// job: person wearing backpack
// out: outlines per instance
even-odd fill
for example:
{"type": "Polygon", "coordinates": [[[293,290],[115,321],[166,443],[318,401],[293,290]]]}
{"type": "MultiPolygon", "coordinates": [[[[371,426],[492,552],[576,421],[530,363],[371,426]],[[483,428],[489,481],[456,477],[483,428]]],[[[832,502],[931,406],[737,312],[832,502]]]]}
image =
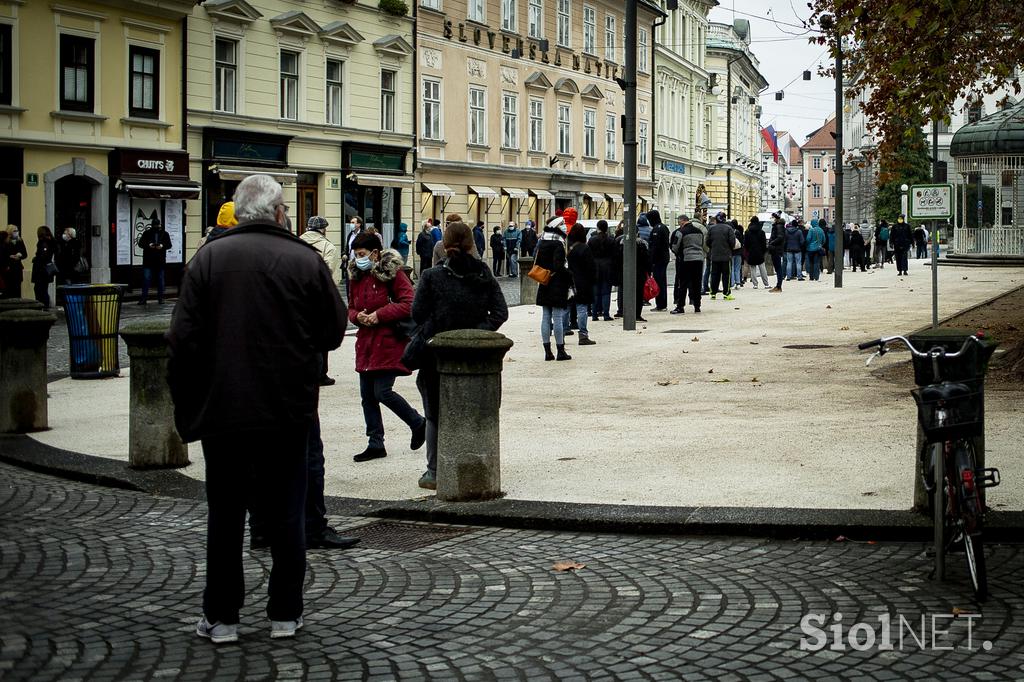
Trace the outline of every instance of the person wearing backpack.
{"type": "Polygon", "coordinates": [[[887,260],[887,248],[890,232],[888,223],[883,219],[876,226],[874,234],[874,248],[873,259],[875,262],[874,268],[884,269],[884,265],[887,260]]]}

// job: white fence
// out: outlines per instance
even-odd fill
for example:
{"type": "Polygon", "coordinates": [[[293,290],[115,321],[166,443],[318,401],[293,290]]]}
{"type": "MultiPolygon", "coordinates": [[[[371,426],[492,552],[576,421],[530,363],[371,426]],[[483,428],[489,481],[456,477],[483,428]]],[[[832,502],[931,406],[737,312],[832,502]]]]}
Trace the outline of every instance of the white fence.
{"type": "Polygon", "coordinates": [[[1024,228],[957,228],[954,233],[954,252],[959,255],[985,255],[1024,256],[1024,228]]]}

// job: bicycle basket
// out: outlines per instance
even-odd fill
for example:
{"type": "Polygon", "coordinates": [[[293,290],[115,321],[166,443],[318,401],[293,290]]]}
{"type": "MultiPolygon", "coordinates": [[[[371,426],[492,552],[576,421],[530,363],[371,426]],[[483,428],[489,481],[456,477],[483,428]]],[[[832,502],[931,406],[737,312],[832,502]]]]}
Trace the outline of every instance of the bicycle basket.
{"type": "Polygon", "coordinates": [[[931,385],[911,391],[918,405],[918,420],[928,442],[933,443],[980,436],[984,433],[983,379],[958,382],[946,382],[931,385]]]}

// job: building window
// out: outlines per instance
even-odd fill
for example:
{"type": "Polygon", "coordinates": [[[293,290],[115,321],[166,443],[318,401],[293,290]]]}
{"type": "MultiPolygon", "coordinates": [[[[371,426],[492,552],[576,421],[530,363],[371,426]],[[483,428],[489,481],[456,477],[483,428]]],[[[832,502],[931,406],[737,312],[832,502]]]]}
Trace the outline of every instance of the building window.
{"type": "Polygon", "coordinates": [[[543,0],[529,0],[528,11],[528,33],[529,37],[541,39],[543,31],[543,0]]]}
{"type": "Polygon", "coordinates": [[[94,111],[94,90],[93,86],[94,66],[94,39],[68,35],[60,35],[61,91],[60,104],[61,110],[90,112],[94,111]]]}
{"type": "Polygon", "coordinates": [[[606,114],[606,160],[612,161],[616,161],[616,116],[613,114],[606,114]]]}
{"type": "Polygon", "coordinates": [[[638,165],[645,166],[649,165],[648,148],[648,122],[644,121],[640,121],[638,127],[638,165]]]}
{"type": "Polygon", "coordinates": [[[135,46],[129,46],[129,116],[156,119],[159,112],[159,51],[135,46]]]}
{"type": "Polygon", "coordinates": [[[441,140],[441,110],[440,81],[428,79],[424,79],[422,95],[423,107],[423,135],[425,139],[441,140]]]}
{"type": "Polygon", "coordinates": [[[12,104],[13,98],[12,86],[13,64],[13,29],[11,25],[7,24],[0,24],[0,104],[7,105],[12,104]]]}
{"type": "Polygon", "coordinates": [[[584,157],[596,158],[596,121],[597,113],[595,109],[584,109],[584,157]]]}
{"type": "Polygon", "coordinates": [[[835,198],[836,196],[836,189],[835,185],[831,185],[830,188],[830,194],[831,198],[835,198]]]}
{"type": "Polygon", "coordinates": [[[564,47],[570,47],[571,43],[570,33],[571,27],[571,0],[557,0],[558,4],[557,9],[557,44],[564,47]]]}
{"type": "Polygon", "coordinates": [[[648,34],[647,30],[640,28],[642,29],[638,29],[638,55],[637,62],[639,71],[647,73],[648,69],[649,59],[648,34]]]}
{"type": "Polygon", "coordinates": [[[299,63],[299,57],[298,53],[287,51],[280,51],[280,118],[288,120],[298,120],[298,91],[299,81],[298,77],[299,63]]]}
{"type": "Polygon", "coordinates": [[[343,123],[342,111],[343,101],[343,61],[328,59],[326,69],[326,92],[327,104],[326,123],[339,126],[343,123]]]}
{"type": "Polygon", "coordinates": [[[544,150],[544,104],[543,100],[537,99],[530,99],[529,114],[530,136],[529,147],[530,151],[539,152],[544,150]]]}
{"type": "Polygon", "coordinates": [[[486,144],[486,91],[480,88],[470,87],[469,92],[469,140],[470,144],[482,145],[486,144]]]}
{"type": "Polygon", "coordinates": [[[812,198],[821,198],[821,185],[817,184],[812,184],[812,198]]]}
{"type": "Polygon", "coordinates": [[[217,38],[215,42],[215,110],[234,114],[236,107],[237,42],[225,39],[217,38]]]}
{"type": "Polygon", "coordinates": [[[468,19],[482,23],[485,23],[485,0],[469,0],[468,11],[468,19]]]}
{"type": "Polygon", "coordinates": [[[516,16],[517,4],[517,0],[502,0],[502,22],[501,26],[503,31],[516,32],[517,28],[517,20],[516,16]]]}
{"type": "Polygon", "coordinates": [[[381,129],[392,133],[395,129],[395,90],[396,72],[389,70],[381,70],[381,129]]]}
{"type": "Polygon", "coordinates": [[[583,51],[588,54],[596,55],[596,12],[594,8],[589,6],[584,6],[583,15],[583,51]]]}
{"type": "Polygon", "coordinates": [[[440,11],[441,9],[441,0],[421,0],[421,5],[423,7],[440,11]]]}
{"type": "Polygon", "coordinates": [[[502,147],[510,149],[518,149],[519,144],[518,135],[518,95],[506,92],[503,96],[502,114],[503,134],[502,147]]]}
{"type": "Polygon", "coordinates": [[[615,61],[616,20],[615,15],[606,15],[605,30],[605,59],[608,61],[615,61]]]}
{"type": "Polygon", "coordinates": [[[824,208],[823,211],[823,217],[826,221],[830,219],[830,212],[829,208],[824,208]]]}
{"type": "Polygon", "coordinates": [[[821,169],[821,157],[812,157],[812,165],[813,169],[821,169]]]}
{"type": "Polygon", "coordinates": [[[567,104],[558,104],[559,153],[567,155],[571,154],[571,107],[567,104]]]}

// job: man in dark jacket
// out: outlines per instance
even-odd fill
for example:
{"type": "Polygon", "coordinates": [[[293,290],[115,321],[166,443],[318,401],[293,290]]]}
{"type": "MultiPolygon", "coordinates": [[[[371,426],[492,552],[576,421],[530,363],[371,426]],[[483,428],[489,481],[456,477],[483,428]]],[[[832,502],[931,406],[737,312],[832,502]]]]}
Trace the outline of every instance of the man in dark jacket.
{"type": "Polygon", "coordinates": [[[898,275],[908,275],[909,259],[909,251],[913,243],[913,234],[909,224],[905,222],[904,216],[900,215],[891,230],[890,237],[895,253],[895,258],[898,271],[898,275]]]}
{"type": "Polygon", "coordinates": [[[151,221],[151,226],[145,230],[139,240],[137,245],[143,250],[143,282],[142,289],[138,304],[142,305],[146,304],[151,282],[154,274],[156,274],[158,303],[163,304],[165,285],[165,275],[166,255],[172,244],[169,234],[164,230],[160,219],[154,215],[151,221]]]}
{"type": "Polygon", "coordinates": [[[167,338],[171,354],[168,374],[178,432],[186,442],[201,440],[206,464],[206,489],[208,506],[206,586],[197,634],[218,643],[237,641],[237,625],[244,596],[242,550],[245,511],[254,512],[270,542],[273,560],[267,609],[272,637],[290,637],[302,626],[307,478],[307,442],[317,410],[321,353],[339,347],[347,322],[346,311],[328,268],[316,250],[282,228],[287,223],[282,187],[268,175],[246,177],[235,193],[236,212],[241,224],[199,249],[188,268],[167,338]]]}
{"type": "Polygon", "coordinates": [[[533,257],[538,243],[538,236],[532,220],[527,220],[524,228],[521,232],[521,238],[520,242],[521,254],[523,256],[533,257]]]}
{"type": "Polygon", "coordinates": [[[478,255],[483,260],[486,245],[485,226],[483,221],[478,221],[473,230],[473,236],[478,255]]]}
{"type": "Polygon", "coordinates": [[[667,311],[667,269],[670,259],[670,235],[668,227],[663,224],[659,211],[652,210],[647,213],[647,219],[651,226],[651,231],[649,241],[649,249],[652,267],[653,277],[659,288],[659,292],[655,299],[655,311],[667,311]]]}
{"type": "Polygon", "coordinates": [[[785,275],[785,270],[784,263],[786,228],[784,221],[781,216],[775,215],[773,222],[771,233],[768,240],[767,249],[772,258],[773,267],[776,275],[776,286],[769,291],[772,293],[781,293],[782,289],[782,285],[785,275]]]}
{"type": "Polygon", "coordinates": [[[735,235],[734,228],[728,222],[717,222],[709,229],[706,241],[711,262],[711,299],[714,300],[717,296],[720,284],[724,295],[724,300],[730,301],[734,299],[731,293],[731,273],[733,245],[735,241],[735,235]]]}
{"type": "Polygon", "coordinates": [[[755,218],[751,222],[744,235],[743,246],[747,254],[747,262],[750,269],[750,279],[754,289],[758,289],[758,274],[767,289],[769,283],[765,261],[765,256],[767,248],[767,241],[759,220],[755,218]]]}
{"type": "Polygon", "coordinates": [[[433,226],[431,220],[426,220],[423,224],[415,243],[415,249],[419,262],[419,267],[418,276],[422,276],[422,273],[431,266],[431,262],[434,243],[431,231],[433,226]]]}
{"type": "Polygon", "coordinates": [[[785,228],[784,245],[786,262],[787,282],[796,279],[799,281],[805,280],[802,273],[802,254],[805,244],[805,236],[797,221],[793,221],[790,225],[785,228]]]}
{"type": "Polygon", "coordinates": [[[611,293],[613,282],[613,268],[616,246],[615,242],[608,234],[608,222],[602,219],[597,222],[597,231],[588,242],[588,247],[595,260],[596,276],[594,287],[594,303],[592,307],[592,320],[597,322],[600,316],[606,321],[611,321],[610,305],[611,293]]]}
{"type": "Polygon", "coordinates": [[[704,265],[706,248],[704,232],[698,224],[693,223],[687,215],[683,214],[678,217],[679,226],[672,236],[672,248],[676,256],[675,308],[670,313],[679,314],[684,313],[687,294],[695,312],[701,312],[701,278],[704,265]]]}

